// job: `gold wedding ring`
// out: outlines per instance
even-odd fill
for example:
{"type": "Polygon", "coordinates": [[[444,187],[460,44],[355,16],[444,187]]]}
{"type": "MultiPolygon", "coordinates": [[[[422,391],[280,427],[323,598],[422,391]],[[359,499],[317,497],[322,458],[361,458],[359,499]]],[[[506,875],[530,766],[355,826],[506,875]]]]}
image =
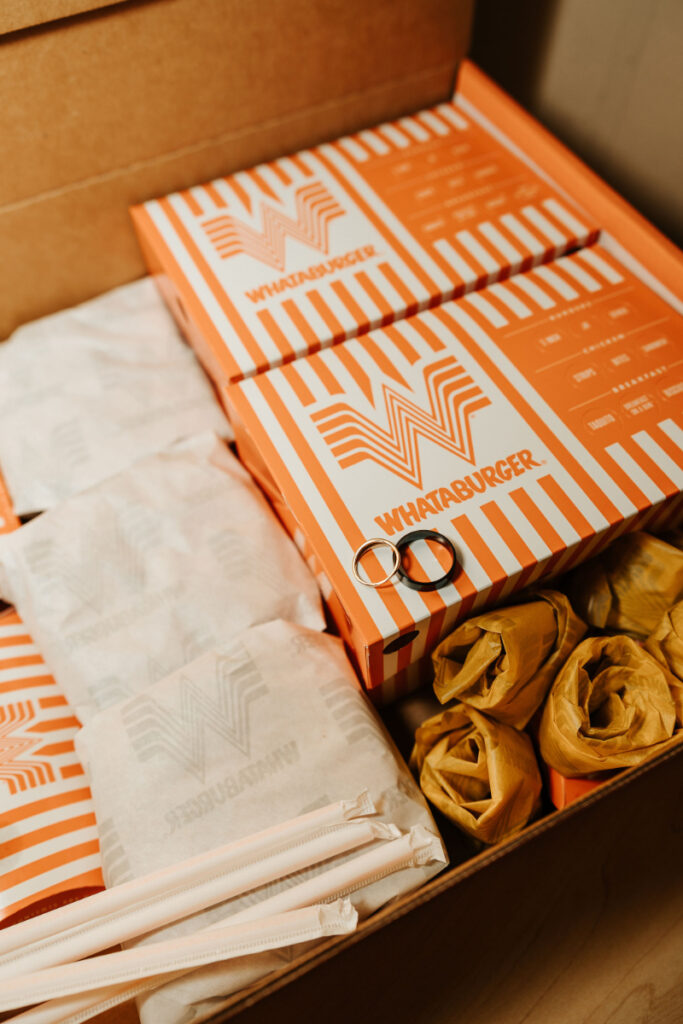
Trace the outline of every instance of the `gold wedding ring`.
{"type": "Polygon", "coordinates": [[[356,551],[353,557],[352,566],[353,576],[360,584],[374,588],[378,588],[388,583],[398,570],[401,562],[401,556],[398,547],[392,542],[384,538],[371,538],[362,543],[356,551]],[[390,549],[392,553],[392,567],[386,576],[381,580],[374,582],[363,578],[359,572],[359,562],[363,555],[377,547],[386,547],[390,549]]]}

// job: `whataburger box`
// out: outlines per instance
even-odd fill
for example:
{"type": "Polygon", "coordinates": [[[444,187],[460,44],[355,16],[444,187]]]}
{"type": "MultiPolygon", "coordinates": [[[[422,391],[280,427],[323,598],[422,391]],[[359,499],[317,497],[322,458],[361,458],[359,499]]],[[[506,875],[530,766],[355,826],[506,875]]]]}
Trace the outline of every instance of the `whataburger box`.
{"type": "Polygon", "coordinates": [[[145,257],[177,319],[214,379],[222,384],[248,377],[534,266],[597,238],[596,224],[537,165],[464,98],[414,115],[136,207],[131,211],[145,257]]]}
{"type": "MultiPolygon", "coordinates": [[[[659,529],[679,513],[683,480],[683,318],[603,248],[596,245],[348,342],[227,388],[225,399],[235,427],[239,452],[266,490],[317,573],[330,608],[369,689],[388,699],[414,685],[433,646],[464,616],[514,595],[520,588],[567,569],[630,528],[659,529]],[[369,537],[398,538],[412,529],[437,529],[455,543],[460,566],[451,583],[435,592],[418,592],[396,581],[376,590],[360,585],[351,574],[354,552],[369,537]]],[[[413,547],[414,574],[434,578],[444,571],[427,543],[413,547]]]]}

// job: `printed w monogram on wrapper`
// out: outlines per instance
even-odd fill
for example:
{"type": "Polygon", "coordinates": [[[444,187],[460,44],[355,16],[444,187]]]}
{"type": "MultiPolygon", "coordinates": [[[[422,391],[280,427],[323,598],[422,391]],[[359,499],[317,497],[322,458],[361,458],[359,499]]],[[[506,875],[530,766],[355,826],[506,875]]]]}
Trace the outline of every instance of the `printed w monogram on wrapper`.
{"type": "Polygon", "coordinates": [[[180,675],[172,701],[162,701],[144,692],[122,708],[122,721],[130,742],[131,749],[139,761],[144,763],[151,758],[164,757],[172,759],[184,770],[201,781],[205,782],[207,759],[207,733],[229,744],[246,757],[250,756],[251,715],[253,702],[268,695],[268,687],[244,647],[236,647],[233,651],[216,659],[213,692],[205,684],[200,687],[186,675],[180,675]]]}

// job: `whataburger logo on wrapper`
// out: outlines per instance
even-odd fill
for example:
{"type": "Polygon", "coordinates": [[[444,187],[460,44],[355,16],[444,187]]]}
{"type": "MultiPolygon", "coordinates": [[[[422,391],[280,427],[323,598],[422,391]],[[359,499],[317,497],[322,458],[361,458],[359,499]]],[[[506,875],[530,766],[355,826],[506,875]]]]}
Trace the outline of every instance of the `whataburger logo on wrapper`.
{"type": "Polygon", "coordinates": [[[211,373],[222,384],[235,381],[382,326],[429,306],[536,265],[597,237],[596,229],[556,188],[480,122],[475,111],[447,102],[433,109],[263,165],[133,208],[133,218],[153,272],[162,271],[172,307],[211,373]]]}
{"type": "MultiPolygon", "coordinates": [[[[390,692],[409,684],[421,660],[463,616],[592,554],[624,530],[644,524],[654,528],[671,514],[683,481],[682,432],[675,422],[680,361],[681,321],[666,304],[600,250],[584,250],[543,267],[231,387],[226,392],[245,459],[278,485],[291,531],[316,571],[340,630],[355,651],[366,682],[390,692]],[[451,582],[436,592],[415,592],[396,582],[375,590],[358,585],[350,572],[354,553],[369,537],[397,537],[415,529],[436,529],[455,543],[460,567],[451,582]]],[[[410,550],[426,577],[435,578],[445,571],[427,544],[410,550]]]]}

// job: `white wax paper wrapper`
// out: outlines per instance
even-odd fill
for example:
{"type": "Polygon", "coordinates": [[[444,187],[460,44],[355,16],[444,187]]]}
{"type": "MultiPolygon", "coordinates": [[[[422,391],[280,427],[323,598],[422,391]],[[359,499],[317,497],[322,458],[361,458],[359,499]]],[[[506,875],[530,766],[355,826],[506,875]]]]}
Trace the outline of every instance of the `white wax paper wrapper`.
{"type": "Polygon", "coordinates": [[[141,456],[159,450],[181,438],[209,430],[231,439],[232,431],[191,349],[186,345],[150,277],[116,289],[82,305],[21,326],[0,349],[0,466],[17,515],[41,511],[121,470],[141,456]]]}
{"type": "Polygon", "coordinates": [[[215,435],[204,434],[137,461],[133,466],[46,512],[0,540],[0,597],[14,604],[81,722],[100,709],[139,691],[219,643],[225,642],[250,625],[282,617],[318,630],[325,626],[315,579],[243,467],[215,435]]]}
{"type": "MultiPolygon", "coordinates": [[[[421,793],[355,679],[339,640],[282,621],[252,628],[148,688],[145,692],[97,715],[79,733],[76,744],[89,772],[101,838],[105,880],[112,885],[335,801],[366,787],[379,812],[378,819],[406,830],[419,823],[438,835],[421,793]]],[[[278,952],[257,963],[215,966],[196,973],[144,998],[140,1007],[144,1024],[203,1019],[205,1009],[189,1010],[190,1004],[204,1000],[215,1009],[214,1000],[287,962],[288,953],[278,952]]],[[[341,861],[337,858],[153,933],[152,939],[187,933],[244,908],[341,861]]],[[[439,863],[398,871],[349,895],[362,916],[418,885],[444,867],[439,863]]]]}

